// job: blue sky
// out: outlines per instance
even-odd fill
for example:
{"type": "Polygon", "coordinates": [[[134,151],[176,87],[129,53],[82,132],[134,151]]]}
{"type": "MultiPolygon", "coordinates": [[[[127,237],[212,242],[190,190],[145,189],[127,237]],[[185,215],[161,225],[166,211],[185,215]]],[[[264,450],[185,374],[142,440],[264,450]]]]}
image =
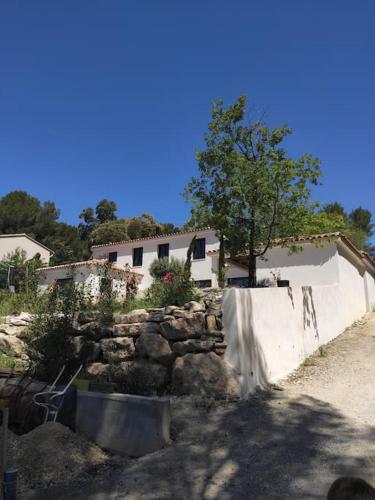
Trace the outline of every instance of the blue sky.
{"type": "Polygon", "coordinates": [[[117,202],[119,215],[130,216],[149,211],[160,220],[181,224],[190,212],[181,195],[185,184],[196,171],[195,148],[200,147],[210,116],[210,106],[213,99],[222,98],[228,103],[245,93],[254,107],[264,113],[270,126],[287,122],[295,132],[288,142],[288,149],[293,157],[308,151],[322,159],[323,186],[315,190],[314,197],[325,202],[338,199],[349,210],[360,205],[375,212],[375,31],[373,27],[375,4],[372,0],[263,0],[190,0],[185,2],[176,0],[63,0],[57,3],[46,0],[4,0],[0,5],[0,196],[13,189],[23,189],[43,200],[54,200],[62,212],[61,220],[76,224],[82,208],[95,205],[100,198],[108,198],[117,202]]]}

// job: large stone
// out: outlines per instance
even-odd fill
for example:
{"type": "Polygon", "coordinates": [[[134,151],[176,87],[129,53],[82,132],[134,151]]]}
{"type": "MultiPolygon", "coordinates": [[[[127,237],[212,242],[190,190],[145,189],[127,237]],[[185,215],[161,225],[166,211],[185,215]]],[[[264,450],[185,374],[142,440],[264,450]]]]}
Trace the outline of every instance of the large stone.
{"type": "Polygon", "coordinates": [[[78,315],[77,320],[79,324],[84,324],[93,322],[97,320],[98,315],[96,312],[92,311],[81,311],[78,315]]]}
{"type": "Polygon", "coordinates": [[[129,392],[141,394],[150,394],[161,391],[164,388],[168,381],[168,372],[166,367],[160,364],[142,360],[136,360],[130,368],[127,374],[125,385],[129,392]]]}
{"type": "Polygon", "coordinates": [[[150,312],[147,321],[152,322],[161,322],[171,320],[175,319],[174,318],[174,316],[170,315],[166,315],[163,311],[152,311],[154,312],[150,312]]]}
{"type": "Polygon", "coordinates": [[[113,335],[113,327],[101,325],[96,321],[88,323],[81,326],[79,330],[80,333],[85,335],[89,338],[93,340],[98,341],[103,338],[113,335]]]}
{"type": "Polygon", "coordinates": [[[6,335],[5,333],[0,333],[0,351],[10,355],[15,355],[13,356],[19,357],[23,356],[25,352],[25,346],[24,342],[15,336],[6,335]]]}
{"type": "Polygon", "coordinates": [[[175,356],[173,354],[168,342],[160,335],[156,334],[151,334],[143,333],[139,338],[136,343],[135,350],[137,358],[138,357],[154,360],[155,361],[167,365],[171,364],[173,361],[175,356]]]}
{"type": "Polygon", "coordinates": [[[9,325],[16,326],[27,326],[29,322],[19,316],[17,316],[9,315],[4,318],[5,323],[9,325]]]}
{"type": "Polygon", "coordinates": [[[202,303],[195,301],[190,301],[184,305],[184,309],[188,310],[190,313],[195,312],[204,312],[205,310],[205,305],[202,303]]]}
{"type": "Polygon", "coordinates": [[[216,317],[215,315],[206,315],[205,319],[206,321],[206,329],[209,331],[213,331],[217,330],[217,326],[216,317]]]}
{"type": "Polygon", "coordinates": [[[27,335],[28,328],[27,324],[23,326],[16,326],[9,324],[1,324],[0,327],[0,333],[3,333],[7,335],[12,336],[23,338],[27,335]]]}
{"type": "Polygon", "coordinates": [[[199,338],[203,334],[205,329],[204,314],[202,313],[192,313],[188,317],[176,319],[168,322],[161,323],[161,333],[166,339],[170,341],[174,341],[185,340],[191,338],[199,338]]]}
{"type": "Polygon", "coordinates": [[[173,315],[173,313],[174,311],[180,309],[176,306],[166,306],[164,309],[164,313],[167,315],[173,315]]]}
{"type": "Polygon", "coordinates": [[[101,363],[92,363],[86,367],[86,372],[88,376],[96,380],[101,381],[108,381],[108,380],[110,376],[110,365],[101,363]]]}
{"type": "Polygon", "coordinates": [[[179,395],[187,395],[189,394],[219,398],[224,398],[228,396],[239,396],[239,387],[237,379],[228,366],[217,354],[211,352],[206,354],[186,354],[185,356],[177,358],[173,366],[172,381],[172,393],[179,395]]]}
{"type": "Polygon", "coordinates": [[[127,314],[115,314],[114,317],[114,322],[117,324],[142,323],[141,322],[147,321],[149,317],[149,313],[144,309],[136,309],[138,310],[134,310],[127,314]]]}
{"type": "Polygon", "coordinates": [[[112,363],[116,363],[132,359],[134,355],[135,349],[134,344],[131,338],[123,337],[114,337],[116,338],[105,339],[101,340],[100,345],[103,352],[103,358],[108,362],[112,363]]]}
{"type": "Polygon", "coordinates": [[[74,355],[81,360],[84,364],[88,363],[92,363],[96,361],[101,353],[101,349],[99,344],[91,340],[87,340],[85,336],[77,336],[73,338],[73,343],[74,355]]]}
{"type": "Polygon", "coordinates": [[[189,311],[181,309],[175,309],[172,314],[173,314],[174,317],[179,319],[180,318],[186,318],[190,317],[191,313],[189,313],[189,311]]]}
{"type": "Polygon", "coordinates": [[[112,381],[115,382],[122,383],[126,383],[127,378],[129,374],[129,371],[133,364],[132,362],[127,361],[114,364],[109,365],[110,367],[110,376],[112,381]]]}
{"type": "Polygon", "coordinates": [[[188,353],[195,353],[210,352],[214,347],[216,343],[212,340],[191,339],[186,341],[175,342],[172,347],[174,352],[180,356],[182,356],[188,353]]]}
{"type": "Polygon", "coordinates": [[[113,326],[113,336],[133,337],[137,337],[144,333],[159,333],[160,329],[159,324],[154,322],[146,322],[142,323],[117,324],[113,326]]]}

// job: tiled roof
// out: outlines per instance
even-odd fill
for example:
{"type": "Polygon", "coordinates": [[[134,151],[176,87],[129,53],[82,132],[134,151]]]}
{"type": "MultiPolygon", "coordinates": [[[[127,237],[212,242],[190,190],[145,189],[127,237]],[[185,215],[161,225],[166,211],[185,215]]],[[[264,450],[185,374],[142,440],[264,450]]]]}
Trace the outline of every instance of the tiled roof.
{"type": "MultiPolygon", "coordinates": [[[[81,266],[89,266],[102,267],[109,262],[105,259],[93,259],[84,261],[65,264],[53,266],[43,267],[38,269],[38,272],[42,272],[51,270],[69,268],[73,268],[81,266]]],[[[130,268],[126,268],[113,264],[112,264],[111,268],[117,271],[126,272],[131,272],[135,274],[141,274],[136,271],[130,268]]]]}
{"type": "Polygon", "coordinates": [[[190,229],[185,231],[179,231],[172,233],[160,234],[152,236],[145,237],[129,240],[123,240],[116,242],[112,242],[101,244],[91,246],[91,249],[123,244],[131,244],[135,242],[151,240],[161,238],[172,237],[186,234],[195,233],[203,231],[214,230],[209,227],[205,227],[201,228],[190,229]]]}

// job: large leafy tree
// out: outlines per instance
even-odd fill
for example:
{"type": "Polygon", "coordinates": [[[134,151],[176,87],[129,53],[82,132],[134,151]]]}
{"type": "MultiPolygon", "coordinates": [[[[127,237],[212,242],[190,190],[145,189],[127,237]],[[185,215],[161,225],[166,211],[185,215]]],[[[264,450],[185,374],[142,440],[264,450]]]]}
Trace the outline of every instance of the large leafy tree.
{"type": "Polygon", "coordinates": [[[311,186],[317,184],[320,173],[319,160],[310,155],[306,154],[295,160],[288,156],[282,144],[285,138],[291,134],[291,129],[285,125],[279,128],[269,129],[262,120],[247,119],[246,114],[247,99],[241,96],[235,103],[225,108],[222,101],[216,101],[212,108],[212,118],[205,138],[206,148],[197,152],[197,157],[200,176],[192,179],[187,188],[196,207],[205,207],[210,214],[213,225],[225,237],[227,248],[231,254],[247,254],[248,260],[249,287],[256,286],[256,261],[270,248],[275,237],[286,238],[301,232],[299,211],[308,205],[311,186]]]}

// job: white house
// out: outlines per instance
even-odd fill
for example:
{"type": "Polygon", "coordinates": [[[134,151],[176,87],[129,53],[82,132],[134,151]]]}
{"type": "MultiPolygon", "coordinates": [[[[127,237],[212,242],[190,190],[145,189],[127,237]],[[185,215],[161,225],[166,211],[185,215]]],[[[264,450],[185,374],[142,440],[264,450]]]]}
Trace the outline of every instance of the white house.
{"type": "Polygon", "coordinates": [[[205,287],[217,286],[216,276],[212,269],[212,259],[208,253],[219,248],[219,241],[214,230],[210,229],[203,229],[201,230],[192,230],[125,241],[91,246],[93,259],[107,259],[121,266],[128,265],[134,270],[139,272],[144,276],[140,285],[140,290],[145,290],[150,286],[152,279],[149,272],[149,268],[152,262],[159,257],[173,257],[185,261],[188,249],[192,239],[195,234],[197,238],[192,261],[192,276],[198,286],[205,287]]]}
{"type": "Polygon", "coordinates": [[[0,234],[0,261],[9,254],[13,253],[17,250],[21,250],[25,252],[26,259],[31,259],[37,254],[39,254],[42,261],[46,264],[48,264],[54,252],[44,245],[24,233],[20,234],[0,234]]]}
{"type": "MultiPolygon", "coordinates": [[[[294,286],[328,285],[340,283],[344,287],[350,287],[353,292],[353,300],[357,300],[361,304],[365,303],[367,311],[375,306],[375,263],[368,255],[360,251],[341,233],[328,233],[295,239],[292,243],[297,247],[298,251],[292,252],[287,248],[280,246],[275,246],[266,252],[265,256],[257,261],[257,279],[276,282],[282,280],[285,285],[294,286]]],[[[149,272],[149,266],[156,258],[168,256],[185,260],[189,245],[195,234],[197,238],[192,263],[192,277],[200,287],[217,287],[219,240],[214,230],[206,228],[119,242],[92,246],[93,259],[107,259],[121,267],[126,265],[143,275],[140,285],[141,290],[145,289],[153,282],[149,272]]],[[[227,258],[227,281],[229,286],[245,286],[247,275],[247,256],[240,256],[234,259],[227,258]]]]}
{"type": "Polygon", "coordinates": [[[110,278],[112,282],[112,290],[117,293],[118,298],[125,298],[127,293],[127,289],[129,277],[133,277],[138,284],[142,278],[140,274],[132,271],[124,266],[121,267],[115,264],[110,267],[106,266],[107,261],[94,259],[86,261],[40,268],[38,271],[39,275],[39,291],[45,291],[52,286],[56,285],[63,289],[66,284],[73,282],[78,285],[82,285],[86,293],[94,300],[98,297],[103,288],[106,284],[106,278],[110,278]]]}

